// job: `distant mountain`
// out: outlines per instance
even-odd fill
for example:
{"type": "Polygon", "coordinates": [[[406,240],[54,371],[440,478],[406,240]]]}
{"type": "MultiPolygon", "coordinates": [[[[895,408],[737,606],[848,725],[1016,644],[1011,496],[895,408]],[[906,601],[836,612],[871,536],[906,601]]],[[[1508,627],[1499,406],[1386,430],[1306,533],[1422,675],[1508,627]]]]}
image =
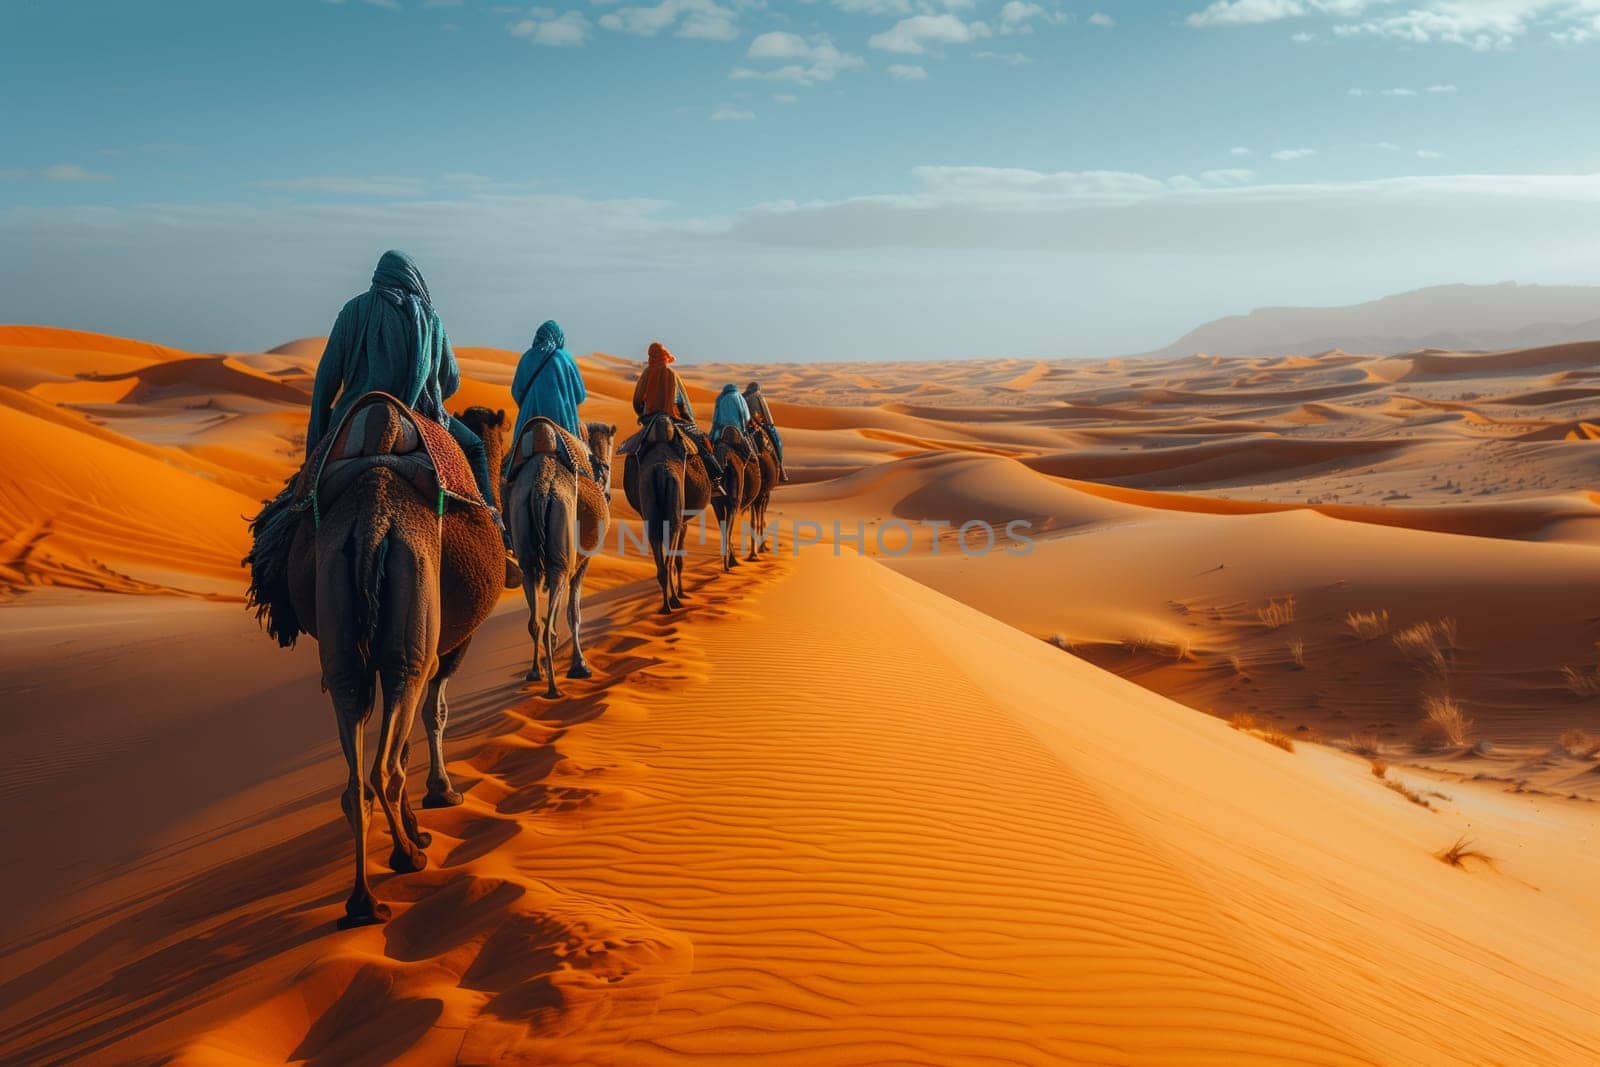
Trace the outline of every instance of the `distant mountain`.
{"type": "Polygon", "coordinates": [[[1176,357],[1201,352],[1216,355],[1314,354],[1336,348],[1363,354],[1392,354],[1426,348],[1476,351],[1521,348],[1600,338],[1600,287],[1503,284],[1486,286],[1452,285],[1430,287],[1350,306],[1322,308],[1267,308],[1206,323],[1166,347],[1144,355],[1176,357]]]}

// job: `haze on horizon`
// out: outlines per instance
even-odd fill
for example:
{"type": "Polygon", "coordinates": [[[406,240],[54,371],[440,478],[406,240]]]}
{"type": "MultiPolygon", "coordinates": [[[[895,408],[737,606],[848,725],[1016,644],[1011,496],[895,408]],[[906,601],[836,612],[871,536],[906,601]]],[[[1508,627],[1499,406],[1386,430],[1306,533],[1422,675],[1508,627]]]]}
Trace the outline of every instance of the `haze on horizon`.
{"type": "Polygon", "coordinates": [[[455,0],[288,0],[280,4],[61,2],[0,15],[0,91],[27,104],[0,115],[0,320],[99,330],[206,350],[253,349],[324,331],[390,245],[416,254],[456,342],[521,348],[543,318],[559,318],[576,348],[636,356],[656,336],[693,359],[804,360],[1111,354],[1160,348],[1202,321],[1263,306],[1346,304],[1444,282],[1600,284],[1600,145],[1588,136],[1600,94],[1600,0],[1178,0],[1158,8],[1125,0],[909,0],[592,2],[549,8],[455,0]]]}

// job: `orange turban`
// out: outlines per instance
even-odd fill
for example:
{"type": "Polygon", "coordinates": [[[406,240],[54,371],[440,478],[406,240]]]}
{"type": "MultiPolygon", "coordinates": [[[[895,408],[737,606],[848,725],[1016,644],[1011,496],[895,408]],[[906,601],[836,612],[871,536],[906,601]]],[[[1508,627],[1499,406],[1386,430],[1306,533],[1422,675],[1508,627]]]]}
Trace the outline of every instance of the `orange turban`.
{"type": "Polygon", "coordinates": [[[663,345],[659,342],[652,342],[648,350],[649,364],[654,365],[665,365],[675,361],[675,356],[663,345]]]}

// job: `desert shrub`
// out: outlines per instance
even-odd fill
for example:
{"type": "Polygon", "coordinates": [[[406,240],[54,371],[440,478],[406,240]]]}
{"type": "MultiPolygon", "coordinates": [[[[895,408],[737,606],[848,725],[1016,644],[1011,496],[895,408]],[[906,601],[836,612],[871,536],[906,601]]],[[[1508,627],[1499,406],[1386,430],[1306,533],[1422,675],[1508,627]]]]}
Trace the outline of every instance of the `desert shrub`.
{"type": "Polygon", "coordinates": [[[1374,758],[1370,760],[1370,768],[1371,772],[1375,777],[1384,778],[1387,772],[1388,764],[1381,759],[1374,758]]]}
{"type": "Polygon", "coordinates": [[[1369,641],[1388,633],[1390,625],[1389,614],[1387,609],[1377,611],[1361,612],[1349,612],[1345,617],[1345,623],[1355,636],[1364,641],[1369,641]]]}
{"type": "Polygon", "coordinates": [[[1424,720],[1422,724],[1425,738],[1440,737],[1451,746],[1462,747],[1471,743],[1473,720],[1466,718],[1460,705],[1448,694],[1430,694],[1423,697],[1424,720]]]}
{"type": "Polygon", "coordinates": [[[1397,633],[1392,638],[1394,644],[1406,658],[1432,668],[1442,675],[1447,669],[1447,663],[1440,642],[1443,636],[1434,623],[1420,622],[1397,633]]]}
{"type": "Polygon", "coordinates": [[[1275,629],[1294,621],[1296,612],[1296,603],[1294,595],[1290,594],[1280,600],[1276,598],[1270,599],[1267,606],[1258,610],[1257,615],[1263,625],[1270,629],[1275,629]]]}
{"type": "Polygon", "coordinates": [[[1380,742],[1376,733],[1370,732],[1349,735],[1347,742],[1350,751],[1356,754],[1373,758],[1379,756],[1380,742]]]}
{"type": "Polygon", "coordinates": [[[1237,730],[1253,730],[1257,728],[1257,721],[1251,713],[1236,713],[1228,719],[1229,726],[1237,730]]]}
{"type": "Polygon", "coordinates": [[[1297,669],[1304,669],[1305,665],[1304,650],[1304,643],[1302,639],[1297,638],[1291,640],[1286,644],[1293,663],[1297,669]]]}
{"type": "Polygon", "coordinates": [[[1591,670],[1566,666],[1562,670],[1565,685],[1573,695],[1582,698],[1591,698],[1600,693],[1600,670],[1591,670]]]}
{"type": "Polygon", "coordinates": [[[1494,861],[1487,854],[1472,848],[1469,840],[1463,836],[1448,848],[1435,854],[1440,861],[1454,867],[1465,868],[1467,860],[1477,860],[1490,867],[1494,867],[1494,861]]]}

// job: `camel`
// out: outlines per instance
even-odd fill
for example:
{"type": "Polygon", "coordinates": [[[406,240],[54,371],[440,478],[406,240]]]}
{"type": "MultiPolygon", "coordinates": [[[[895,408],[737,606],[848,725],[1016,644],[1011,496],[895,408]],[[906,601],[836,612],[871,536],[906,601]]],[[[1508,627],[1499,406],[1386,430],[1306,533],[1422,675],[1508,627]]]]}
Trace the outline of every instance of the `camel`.
{"type": "Polygon", "coordinates": [[[660,614],[669,614],[687,599],[682,580],[687,516],[703,511],[711,502],[714,488],[701,456],[668,414],[659,413],[646,417],[636,448],[627,454],[624,469],[624,487],[627,500],[644,520],[645,536],[653,556],[663,600],[660,614]]]}
{"type": "Polygon", "coordinates": [[[756,467],[759,473],[755,490],[751,493],[748,508],[752,545],[746,561],[756,561],[764,544],[767,525],[766,513],[771,494],[779,479],[779,470],[774,446],[764,427],[758,424],[752,427],[750,437],[755,450],[756,467]]]}
{"type": "Polygon", "coordinates": [[[589,453],[599,484],[570,470],[557,455],[557,434],[565,434],[569,450],[577,451],[578,441],[548,419],[534,418],[523,432],[532,436],[533,456],[514,470],[512,480],[506,487],[507,517],[517,554],[523,565],[523,588],[530,612],[528,628],[534,644],[533,662],[526,676],[529,681],[541,680],[541,652],[549,682],[546,698],[560,698],[555,677],[556,619],[564,594],[567,600],[567,618],[572,637],[572,654],[567,677],[584,679],[593,675],[582,653],[581,630],[582,584],[592,555],[602,547],[609,517],[610,477],[616,426],[591,422],[584,425],[589,453]],[[546,609],[541,617],[538,602],[540,585],[545,591],[546,609]]]}
{"type": "Polygon", "coordinates": [[[715,445],[715,454],[724,471],[723,486],[724,493],[713,501],[721,534],[721,561],[724,573],[738,565],[738,551],[742,534],[741,517],[746,515],[760,487],[759,457],[741,441],[742,434],[735,426],[724,426],[715,445]]]}
{"type": "MultiPolygon", "coordinates": [[[[394,844],[388,865],[398,873],[424,869],[430,836],[420,830],[405,791],[409,732],[420,705],[429,741],[431,765],[425,807],[461,803],[443,767],[442,739],[447,713],[443,686],[462,661],[470,637],[489,615],[506,583],[506,562],[500,533],[486,507],[444,505],[426,498],[403,473],[404,462],[415,457],[416,430],[391,398],[370,405],[362,446],[354,457],[341,459],[335,496],[334,460],[325,468],[323,505],[318,525],[302,520],[294,536],[288,563],[291,601],[304,629],[318,640],[324,685],[334,704],[349,777],[341,801],[356,842],[355,882],[340,928],[383,922],[389,910],[373,898],[366,871],[367,825],[374,796],[385,815],[394,844]],[[381,694],[382,712],[368,795],[361,778],[364,726],[381,694]]],[[[492,464],[502,461],[504,412],[474,406],[458,416],[484,440],[492,464]]]]}

